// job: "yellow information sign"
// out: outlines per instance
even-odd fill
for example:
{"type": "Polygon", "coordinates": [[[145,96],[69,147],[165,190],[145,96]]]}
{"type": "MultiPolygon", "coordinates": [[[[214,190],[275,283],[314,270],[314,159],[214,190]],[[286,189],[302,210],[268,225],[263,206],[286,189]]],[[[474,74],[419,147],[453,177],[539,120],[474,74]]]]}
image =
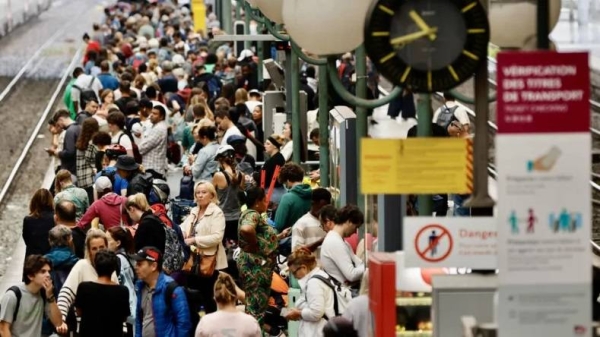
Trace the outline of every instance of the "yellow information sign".
{"type": "Polygon", "coordinates": [[[203,0],[191,0],[191,8],[193,16],[194,29],[197,33],[201,31],[204,36],[207,33],[206,28],[206,8],[203,0]]]}
{"type": "Polygon", "coordinates": [[[406,194],[469,193],[469,184],[467,163],[468,151],[468,144],[466,139],[446,138],[378,139],[365,138],[361,139],[361,159],[360,163],[361,181],[361,194],[406,194]]]}

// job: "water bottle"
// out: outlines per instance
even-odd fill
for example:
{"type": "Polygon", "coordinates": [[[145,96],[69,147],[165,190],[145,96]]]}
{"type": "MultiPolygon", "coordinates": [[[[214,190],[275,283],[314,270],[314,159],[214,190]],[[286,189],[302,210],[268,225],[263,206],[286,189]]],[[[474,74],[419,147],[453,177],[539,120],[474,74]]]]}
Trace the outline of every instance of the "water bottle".
{"type": "Polygon", "coordinates": [[[206,314],[206,312],[204,306],[201,306],[199,311],[198,313],[201,320],[206,314]]]}

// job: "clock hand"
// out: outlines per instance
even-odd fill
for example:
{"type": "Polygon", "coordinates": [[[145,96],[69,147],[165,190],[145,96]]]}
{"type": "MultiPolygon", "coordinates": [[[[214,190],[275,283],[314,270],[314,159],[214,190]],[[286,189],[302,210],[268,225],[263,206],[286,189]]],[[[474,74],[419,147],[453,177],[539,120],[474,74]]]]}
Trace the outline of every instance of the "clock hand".
{"type": "MultiPolygon", "coordinates": [[[[431,29],[418,13],[414,10],[409,11],[409,15],[413,21],[417,24],[417,26],[423,30],[429,30],[431,29]]],[[[431,41],[435,40],[436,36],[435,34],[429,34],[429,38],[431,41]]]]}
{"type": "Polygon", "coordinates": [[[437,27],[434,27],[427,30],[425,30],[413,33],[392,39],[391,38],[390,43],[393,45],[404,44],[409,43],[420,38],[430,35],[436,35],[433,33],[437,32],[437,27]]]}

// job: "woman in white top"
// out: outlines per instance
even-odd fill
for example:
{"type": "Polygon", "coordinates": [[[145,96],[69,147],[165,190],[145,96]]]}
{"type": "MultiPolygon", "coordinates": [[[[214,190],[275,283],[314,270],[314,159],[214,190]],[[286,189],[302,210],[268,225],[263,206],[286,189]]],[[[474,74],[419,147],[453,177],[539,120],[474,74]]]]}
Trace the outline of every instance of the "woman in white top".
{"type": "Polygon", "coordinates": [[[195,337],[229,336],[244,337],[258,337],[262,336],[258,321],[253,317],[236,309],[236,304],[237,300],[235,283],[231,276],[225,273],[220,273],[214,287],[214,296],[218,306],[218,311],[202,317],[195,331],[195,337]]]}
{"type": "Polygon", "coordinates": [[[122,112],[118,111],[114,111],[109,114],[107,118],[108,126],[112,139],[112,144],[118,144],[124,147],[127,151],[127,155],[133,157],[133,144],[130,137],[125,133],[126,117],[122,112]]]}
{"type": "Polygon", "coordinates": [[[336,313],[334,307],[334,299],[336,295],[329,285],[317,277],[321,277],[325,279],[330,278],[327,274],[317,266],[316,257],[310,251],[300,248],[292,253],[288,258],[288,264],[290,272],[295,278],[297,278],[301,288],[301,295],[296,303],[296,308],[290,309],[285,317],[289,320],[300,320],[298,332],[298,337],[318,337],[323,336],[323,328],[326,324],[328,319],[335,317],[336,313]]]}
{"type": "Polygon", "coordinates": [[[293,143],[291,125],[289,122],[285,122],[283,127],[282,136],[284,137],[285,141],[285,145],[281,148],[280,152],[284,157],[286,162],[290,160],[292,156],[293,152],[293,143]]]}
{"type": "MultiPolygon", "coordinates": [[[[206,299],[213,299],[212,291],[219,274],[219,270],[226,269],[228,265],[226,253],[222,243],[225,231],[225,218],[223,212],[218,206],[219,200],[214,186],[209,181],[201,181],[195,184],[194,192],[195,200],[198,206],[192,209],[189,215],[181,226],[182,232],[185,238],[185,243],[191,247],[192,254],[201,254],[204,256],[214,256],[216,253],[216,264],[214,274],[210,277],[197,277],[194,275],[188,275],[188,287],[202,291],[206,299]]],[[[207,313],[216,311],[216,303],[212,300],[207,300],[205,308],[207,313]]]]}
{"type": "Polygon", "coordinates": [[[355,205],[347,205],[338,210],[336,215],[335,226],[326,236],[321,247],[321,253],[320,260],[323,270],[340,283],[352,286],[358,285],[365,270],[365,264],[353,252],[349,244],[343,240],[350,236],[358,230],[364,223],[364,216],[361,210],[355,205]]]}
{"type": "MultiPolygon", "coordinates": [[[[74,330],[76,322],[71,322],[67,327],[67,316],[71,308],[75,301],[77,289],[80,283],[85,282],[94,282],[98,280],[98,275],[94,267],[93,262],[97,252],[108,248],[108,240],[106,235],[101,229],[90,229],[87,233],[85,243],[85,258],[80,260],[74,265],[60,290],[57,303],[62,315],[63,325],[56,330],[60,334],[65,334],[69,329],[74,330]]],[[[115,272],[112,276],[112,281],[117,283],[118,279],[115,272]]]]}

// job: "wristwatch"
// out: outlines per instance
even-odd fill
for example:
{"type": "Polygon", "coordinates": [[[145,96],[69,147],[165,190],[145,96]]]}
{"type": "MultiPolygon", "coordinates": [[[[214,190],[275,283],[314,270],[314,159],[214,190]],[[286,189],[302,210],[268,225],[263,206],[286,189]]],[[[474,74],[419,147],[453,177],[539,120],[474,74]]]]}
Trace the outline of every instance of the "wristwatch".
{"type": "Polygon", "coordinates": [[[49,303],[53,303],[57,300],[56,299],[54,295],[52,296],[48,298],[47,297],[47,302],[49,303]]]}

